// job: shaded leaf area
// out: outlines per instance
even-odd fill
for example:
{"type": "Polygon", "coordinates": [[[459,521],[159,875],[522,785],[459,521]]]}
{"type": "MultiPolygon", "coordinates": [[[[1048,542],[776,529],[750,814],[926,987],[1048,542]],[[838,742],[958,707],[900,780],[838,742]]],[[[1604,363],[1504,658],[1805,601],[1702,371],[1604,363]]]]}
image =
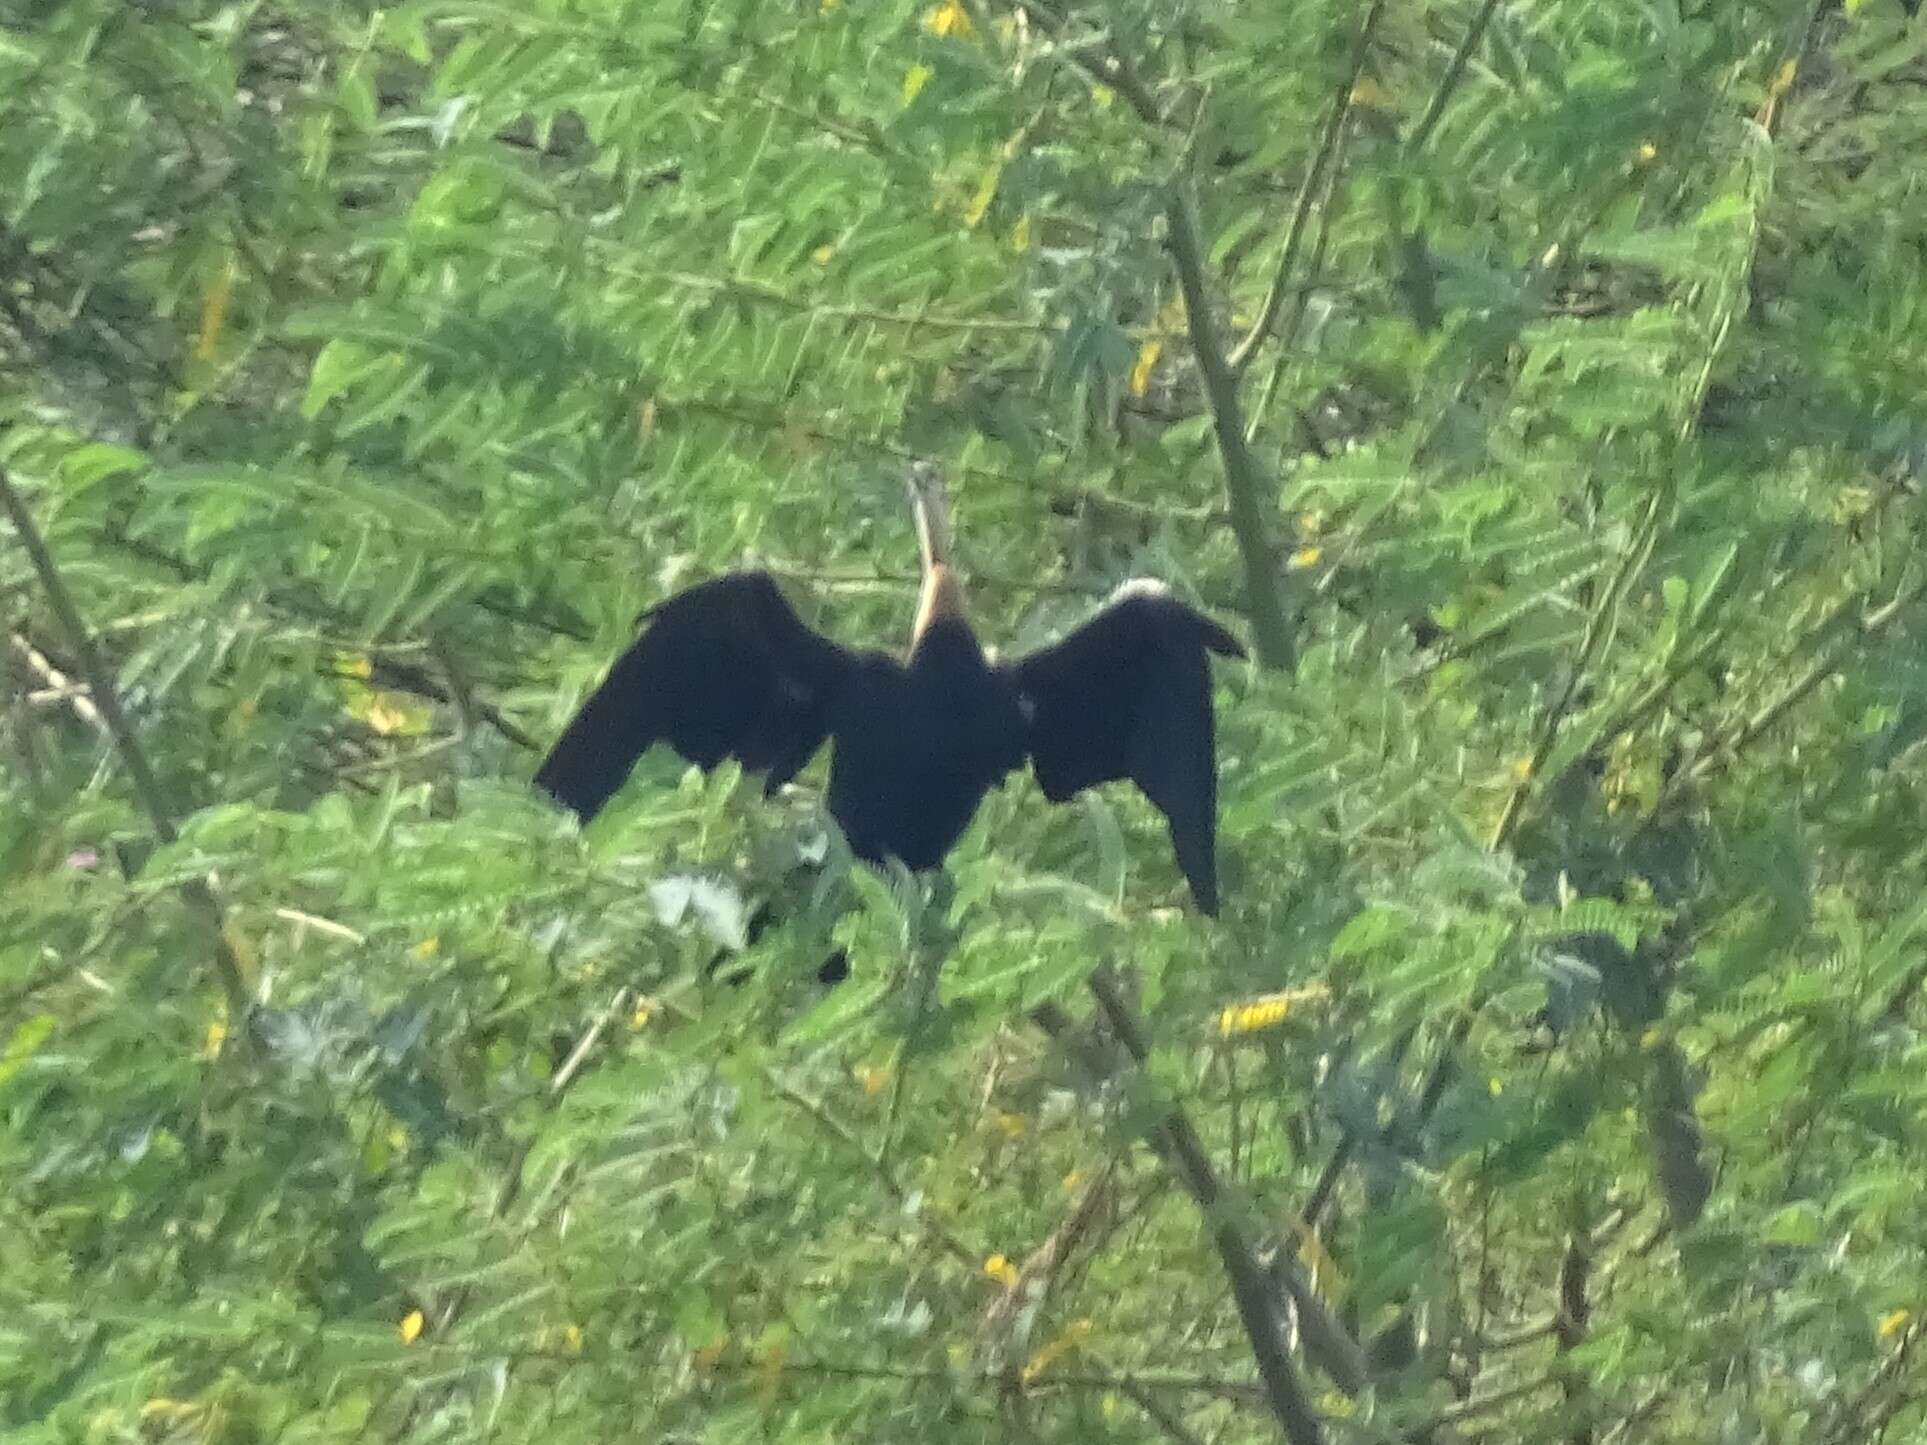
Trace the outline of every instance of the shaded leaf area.
{"type": "Polygon", "coordinates": [[[1248,1331],[1270,1308],[1322,1439],[1859,1441],[1919,1432],[1922,877],[1927,683],[1919,490],[1927,467],[1927,32],[1902,4],[1240,6],[413,0],[394,5],[0,0],[0,457],[99,645],[180,835],[162,844],[74,641],[14,532],[0,530],[0,1305],[0,1423],[9,1440],[1254,1440],[1282,1438],[1275,1364],[1248,1331]],[[991,795],[938,881],[853,866],[822,809],[823,763],[766,803],[757,779],[653,754],[586,834],[526,788],[538,755],[654,603],[748,557],[783,575],[810,621],[854,643],[906,637],[916,573],[901,464],[945,461],[978,627],[1010,651],[1048,639],[1137,572],[1229,617],[1269,596],[1291,624],[1295,669],[1225,668],[1218,679],[1223,920],[1193,914],[1155,812],[1124,787],[1053,809],[1020,777],[991,795]],[[216,946],[242,965],[254,1011],[230,1016],[216,946]]]}

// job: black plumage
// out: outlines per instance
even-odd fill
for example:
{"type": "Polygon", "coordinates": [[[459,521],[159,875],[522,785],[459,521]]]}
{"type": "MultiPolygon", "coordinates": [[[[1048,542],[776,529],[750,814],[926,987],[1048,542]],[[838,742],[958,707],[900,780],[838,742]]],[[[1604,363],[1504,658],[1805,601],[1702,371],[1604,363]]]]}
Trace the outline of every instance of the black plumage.
{"type": "Polygon", "coordinates": [[[1058,803],[1099,782],[1132,779],[1166,818],[1180,866],[1202,911],[1218,911],[1215,853],[1216,765],[1208,654],[1245,655],[1232,634],[1152,581],[1130,583],[1068,636],[1010,662],[987,658],[964,614],[961,589],[950,567],[942,495],[934,470],[918,469],[912,480],[925,568],[923,597],[907,658],[844,646],[818,634],[799,617],[768,572],[745,569],[693,586],[653,609],[640,636],[567,726],[536,774],[536,783],[586,821],[599,811],[650,745],[661,741],[706,770],[729,756],[766,775],[766,793],[792,779],[827,739],[833,741],[828,804],[857,857],[875,863],[894,856],[914,871],[936,867],[964,831],[986,792],[1029,759],[1045,796],[1058,803]]]}

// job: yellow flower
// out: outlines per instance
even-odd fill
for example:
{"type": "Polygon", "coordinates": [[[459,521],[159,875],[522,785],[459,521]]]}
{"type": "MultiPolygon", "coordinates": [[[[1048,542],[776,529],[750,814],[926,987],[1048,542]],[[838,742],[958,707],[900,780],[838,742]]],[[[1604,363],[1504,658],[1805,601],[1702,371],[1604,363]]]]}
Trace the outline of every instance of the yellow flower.
{"type": "Polygon", "coordinates": [[[963,212],[963,219],[966,226],[973,229],[982,222],[996,193],[1004,163],[999,159],[986,169],[970,202],[963,212]]]}
{"type": "Polygon", "coordinates": [[[427,709],[409,702],[396,695],[370,691],[365,706],[351,706],[350,711],[364,720],[372,730],[383,736],[418,735],[426,731],[430,722],[427,709]]]}
{"type": "Polygon", "coordinates": [[[1129,379],[1130,394],[1135,397],[1143,397],[1148,389],[1148,385],[1162,351],[1162,340],[1154,335],[1144,343],[1139,352],[1129,379]]]}
{"type": "Polygon", "coordinates": [[[787,1362],[787,1345],[779,1341],[768,1346],[756,1359],[754,1372],[756,1396],[759,1404],[766,1409],[773,1404],[780,1388],[787,1362]]]}
{"type": "Polygon", "coordinates": [[[1003,1254],[994,1254],[985,1261],[983,1268],[985,1275],[1008,1288],[1014,1286],[1018,1278],[1018,1270],[1003,1254]]]}
{"type": "Polygon", "coordinates": [[[412,1344],[420,1337],[425,1326],[425,1317],[421,1309],[413,1309],[406,1314],[400,1322],[398,1329],[399,1336],[404,1344],[412,1344]]]}
{"type": "Polygon", "coordinates": [[[1353,87],[1349,97],[1353,104],[1367,106],[1382,110],[1394,110],[1394,103],[1390,92],[1377,81],[1369,77],[1362,77],[1353,87]]]}
{"type": "Polygon", "coordinates": [[[945,0],[927,13],[924,20],[924,28],[938,37],[953,36],[960,39],[968,37],[974,30],[969,15],[959,0],[945,0]]]}
{"type": "Polygon", "coordinates": [[[221,337],[235,278],[234,263],[230,260],[225,262],[211,281],[203,295],[200,323],[194,351],[197,360],[208,361],[214,357],[221,337]]]}
{"type": "Polygon", "coordinates": [[[1320,983],[1262,996],[1225,1007],[1218,1018],[1221,1037],[1229,1038],[1264,1031],[1284,1021],[1301,1005],[1328,1000],[1331,992],[1327,985],[1320,983]]]}
{"type": "Polygon", "coordinates": [[[1030,1382],[1053,1362],[1076,1347],[1092,1332],[1092,1321],[1088,1318],[1082,1318],[1071,1323],[1061,1335],[1038,1350],[1024,1367],[1022,1373],[1024,1381],[1030,1382]]]}

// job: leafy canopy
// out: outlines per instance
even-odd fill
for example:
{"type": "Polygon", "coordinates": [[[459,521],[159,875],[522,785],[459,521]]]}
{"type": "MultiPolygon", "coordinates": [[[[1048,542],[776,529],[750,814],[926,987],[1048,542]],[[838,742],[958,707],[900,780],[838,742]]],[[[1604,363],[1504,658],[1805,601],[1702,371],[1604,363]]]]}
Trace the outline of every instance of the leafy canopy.
{"type": "Polygon", "coordinates": [[[1927,814],[1920,501],[1927,387],[1927,28],[1899,0],[1365,5],[406,0],[399,5],[11,0],[0,7],[0,474],[22,511],[0,538],[7,764],[0,776],[0,1425],[18,1441],[1587,1439],[1857,1441],[1920,1428],[1922,823],[1927,814]],[[1136,571],[1246,623],[1266,666],[1220,669],[1224,920],[1191,914],[1154,813],[1123,790],[1052,810],[1023,779],[994,794],[937,884],[852,868],[821,814],[821,763],[784,797],[656,755],[586,836],[526,789],[535,759],[651,603],[747,556],[780,570],[814,620],[848,639],[901,639],[915,579],[900,463],[946,459],[980,628],[1008,648],[1047,638],[1136,571]],[[853,978],[821,994],[814,967],[840,945],[853,978]],[[107,659],[96,676],[65,595],[107,659]]]}

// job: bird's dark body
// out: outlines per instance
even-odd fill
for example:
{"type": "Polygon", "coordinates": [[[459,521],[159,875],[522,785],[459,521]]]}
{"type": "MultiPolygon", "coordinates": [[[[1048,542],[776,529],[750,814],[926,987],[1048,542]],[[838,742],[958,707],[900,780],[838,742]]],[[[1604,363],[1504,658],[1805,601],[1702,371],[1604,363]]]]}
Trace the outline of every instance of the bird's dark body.
{"type": "Polygon", "coordinates": [[[829,805],[856,856],[875,863],[894,856],[914,871],[936,867],[966,829],[984,795],[1026,760],[1026,730],[1017,694],[1009,678],[988,663],[978,642],[961,619],[941,619],[919,636],[906,663],[876,652],[860,658],[854,680],[838,696],[832,712],[829,805]]]}
{"type": "Polygon", "coordinates": [[[986,793],[1029,758],[1045,796],[1058,803],[1099,782],[1133,779],[1166,817],[1181,868],[1201,909],[1215,914],[1215,750],[1207,652],[1242,656],[1240,644],[1216,623],[1152,584],[1133,584],[1064,639],[1008,663],[989,660],[944,586],[926,592],[927,607],[906,660],[837,644],[805,625],[767,572],[743,570],[702,583],[666,601],[557,740],[534,781],[586,821],[602,808],[649,745],[662,740],[706,770],[730,755],[766,775],[769,792],[791,779],[828,739],[832,745],[828,806],[858,857],[876,864],[894,857],[915,871],[936,867],[966,829],[986,793]]]}

